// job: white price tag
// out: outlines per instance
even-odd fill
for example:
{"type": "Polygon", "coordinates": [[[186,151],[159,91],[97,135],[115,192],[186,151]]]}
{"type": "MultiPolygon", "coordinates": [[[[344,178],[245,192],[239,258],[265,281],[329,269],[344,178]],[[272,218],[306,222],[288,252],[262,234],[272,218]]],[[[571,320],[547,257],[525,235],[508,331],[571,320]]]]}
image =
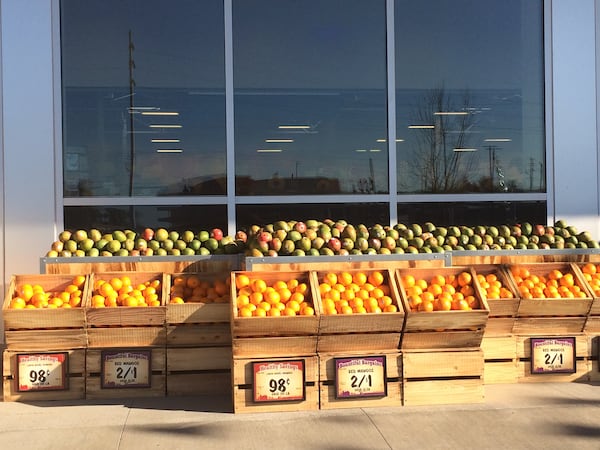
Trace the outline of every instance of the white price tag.
{"type": "Polygon", "coordinates": [[[118,351],[102,351],[102,388],[120,388],[143,387],[150,387],[151,381],[151,350],[122,350],[118,351]]]}

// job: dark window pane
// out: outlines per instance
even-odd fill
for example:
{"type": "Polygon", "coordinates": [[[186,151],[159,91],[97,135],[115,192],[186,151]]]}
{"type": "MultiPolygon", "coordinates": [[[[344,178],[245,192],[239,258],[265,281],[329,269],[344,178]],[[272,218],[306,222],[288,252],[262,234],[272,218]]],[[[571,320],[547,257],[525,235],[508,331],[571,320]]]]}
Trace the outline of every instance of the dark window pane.
{"type": "Polygon", "coordinates": [[[90,229],[95,228],[105,232],[128,229],[140,231],[147,227],[155,229],[161,227],[171,230],[182,231],[189,230],[194,231],[209,230],[216,228],[227,229],[227,213],[226,206],[222,205],[196,206],[190,204],[183,206],[135,206],[65,207],[65,229],[69,230],[80,229],[90,229]]]}
{"type": "Polygon", "coordinates": [[[64,188],[64,197],[111,196],[145,196],[182,194],[221,195],[226,193],[224,180],[226,169],[224,70],[224,24],[222,2],[217,0],[206,1],[174,0],[165,8],[165,2],[154,0],[109,0],[100,2],[61,1],[61,53],[62,57],[64,188]]]}
{"type": "Polygon", "coordinates": [[[418,2],[397,0],[395,4],[396,101],[398,193],[419,192],[437,193],[454,192],[545,192],[544,117],[543,4],[541,0],[474,1],[425,0],[418,2]]]}
{"type": "Polygon", "coordinates": [[[288,221],[305,221],[310,219],[323,220],[328,219],[335,220],[345,220],[349,223],[370,225],[379,224],[389,224],[389,214],[388,205],[384,203],[374,203],[366,204],[348,203],[346,204],[299,204],[293,205],[287,204],[265,205],[239,205],[236,209],[238,228],[247,229],[253,225],[261,226],[274,223],[281,220],[288,221]]]}
{"type": "Polygon", "coordinates": [[[529,202],[473,202],[451,203],[418,203],[398,204],[398,222],[407,224],[431,222],[439,226],[461,225],[470,226],[485,225],[514,224],[523,222],[538,223],[546,223],[547,211],[545,202],[533,201],[529,202]]]}
{"type": "Polygon", "coordinates": [[[311,0],[299,2],[267,0],[233,2],[236,192],[241,195],[388,193],[386,86],[385,2],[354,0],[311,0]]]}

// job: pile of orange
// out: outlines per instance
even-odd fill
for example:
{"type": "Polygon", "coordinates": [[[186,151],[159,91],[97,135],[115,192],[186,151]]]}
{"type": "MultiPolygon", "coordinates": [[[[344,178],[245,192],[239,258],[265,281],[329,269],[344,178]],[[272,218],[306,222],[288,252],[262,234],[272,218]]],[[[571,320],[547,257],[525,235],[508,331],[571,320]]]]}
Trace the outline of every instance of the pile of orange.
{"type": "Polygon", "coordinates": [[[126,307],[151,307],[161,306],[161,279],[155,279],[133,284],[129,276],[124,275],[122,276],[116,276],[109,279],[95,279],[93,289],[91,300],[91,306],[94,308],[127,306],[126,307]]]}
{"type": "Polygon", "coordinates": [[[211,279],[203,279],[196,274],[181,274],[173,277],[171,283],[169,304],[197,303],[228,303],[230,299],[230,278],[222,279],[217,278],[211,279]]]}
{"type": "Polygon", "coordinates": [[[484,275],[479,273],[477,275],[477,280],[483,291],[483,293],[486,299],[511,299],[515,297],[513,293],[510,289],[503,285],[502,281],[497,274],[492,272],[484,275]]]}
{"type": "Polygon", "coordinates": [[[524,299],[530,299],[534,298],[539,299],[568,298],[584,298],[589,295],[578,285],[574,274],[569,271],[562,271],[558,269],[552,269],[545,275],[538,275],[531,272],[527,267],[515,265],[511,267],[510,270],[517,287],[520,296],[524,299]]]}
{"type": "Polygon", "coordinates": [[[44,288],[39,284],[24,283],[17,287],[9,305],[9,309],[28,309],[49,308],[47,309],[81,307],[83,290],[86,279],[84,275],[76,275],[73,279],[63,290],[46,292],[44,288]]]}
{"type": "Polygon", "coordinates": [[[581,266],[581,270],[585,279],[590,286],[595,296],[600,296],[600,264],[595,264],[590,262],[585,264],[581,266]]]}
{"type": "Polygon", "coordinates": [[[428,280],[424,278],[417,278],[411,274],[402,274],[401,281],[406,293],[408,304],[411,310],[424,312],[460,310],[465,311],[480,308],[479,302],[475,294],[474,281],[470,272],[464,271],[455,274],[442,275],[438,274],[433,276],[428,280]]]}
{"type": "Polygon", "coordinates": [[[308,295],[308,284],[295,278],[287,280],[279,280],[268,282],[257,276],[252,278],[243,273],[235,274],[237,317],[267,317],[290,316],[313,316],[315,311],[308,295]]]}
{"type": "Polygon", "coordinates": [[[398,308],[391,297],[389,284],[385,284],[385,275],[379,271],[367,272],[344,272],[326,272],[319,281],[319,290],[322,301],[323,315],[348,314],[384,313],[398,312],[398,308]]]}

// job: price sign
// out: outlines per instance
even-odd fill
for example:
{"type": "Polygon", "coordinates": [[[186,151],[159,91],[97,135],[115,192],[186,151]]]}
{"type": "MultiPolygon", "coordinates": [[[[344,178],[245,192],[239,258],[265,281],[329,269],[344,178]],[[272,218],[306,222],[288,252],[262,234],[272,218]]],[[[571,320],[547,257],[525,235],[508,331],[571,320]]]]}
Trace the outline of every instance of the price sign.
{"type": "Polygon", "coordinates": [[[305,400],[305,375],[304,360],[283,360],[280,361],[253,362],[253,394],[254,402],[268,402],[291,401],[305,400]]]}
{"type": "Polygon", "coordinates": [[[575,337],[550,337],[548,338],[531,338],[531,374],[562,373],[576,373],[576,362],[575,337]]]}
{"type": "Polygon", "coordinates": [[[139,350],[104,351],[102,353],[101,384],[101,388],[121,388],[150,387],[151,383],[151,350],[139,350]]]}
{"type": "Polygon", "coordinates": [[[386,372],[386,360],[385,356],[369,356],[367,357],[339,358],[334,358],[336,382],[335,380],[336,392],[336,398],[341,399],[345,398],[366,397],[383,397],[387,396],[386,372]]]}
{"type": "Polygon", "coordinates": [[[68,389],[67,382],[68,353],[63,352],[59,353],[17,354],[17,374],[18,386],[17,390],[20,392],[37,391],[58,390],[64,390],[68,389]]]}

